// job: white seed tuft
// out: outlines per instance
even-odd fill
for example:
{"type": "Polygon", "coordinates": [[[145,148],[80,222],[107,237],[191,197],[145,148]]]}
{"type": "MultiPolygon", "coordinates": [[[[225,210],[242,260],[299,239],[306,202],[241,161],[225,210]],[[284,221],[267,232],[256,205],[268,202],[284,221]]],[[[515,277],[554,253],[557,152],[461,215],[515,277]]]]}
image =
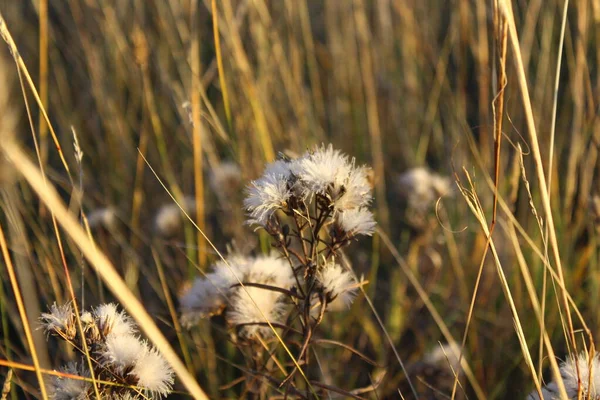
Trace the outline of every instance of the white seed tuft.
{"type": "Polygon", "coordinates": [[[356,281],[350,272],[344,270],[340,265],[333,262],[327,262],[317,273],[317,279],[322,287],[330,302],[327,308],[332,311],[338,311],[349,308],[353,301],[356,295],[356,281]]]}
{"type": "MultiPolygon", "coordinates": [[[[159,234],[165,237],[169,237],[174,235],[182,229],[182,221],[185,216],[180,208],[176,203],[172,202],[164,205],[160,208],[154,220],[154,224],[156,229],[159,234]]],[[[194,215],[195,211],[195,199],[192,197],[185,197],[180,204],[182,209],[189,215],[194,215]]]]}

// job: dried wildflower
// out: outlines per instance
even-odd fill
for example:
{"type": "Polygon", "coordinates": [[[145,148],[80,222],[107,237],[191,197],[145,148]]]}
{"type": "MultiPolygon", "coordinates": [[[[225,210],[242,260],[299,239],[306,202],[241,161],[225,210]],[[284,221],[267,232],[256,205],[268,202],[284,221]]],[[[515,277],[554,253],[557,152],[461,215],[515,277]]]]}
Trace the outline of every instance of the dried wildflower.
{"type": "Polygon", "coordinates": [[[200,319],[220,314],[226,304],[226,294],[232,282],[226,279],[221,275],[217,273],[210,273],[201,278],[197,278],[192,285],[180,298],[180,306],[182,314],[181,319],[182,324],[188,327],[197,323],[200,319]]]}
{"type": "Polygon", "coordinates": [[[352,275],[338,264],[332,261],[326,264],[322,269],[317,272],[317,279],[327,297],[329,304],[327,309],[336,311],[349,307],[352,303],[356,294],[356,281],[352,275]]]}
{"type": "Polygon", "coordinates": [[[175,203],[168,203],[160,208],[154,220],[155,228],[159,234],[165,237],[169,237],[174,235],[182,229],[182,219],[184,216],[181,209],[183,209],[188,215],[193,215],[195,211],[195,199],[192,197],[185,197],[180,204],[181,208],[175,203]]]}
{"type": "MultiPolygon", "coordinates": [[[[578,399],[579,389],[581,390],[581,399],[600,400],[600,358],[597,354],[590,360],[588,354],[584,352],[576,356],[569,356],[567,360],[561,364],[560,373],[569,399],[578,399]]],[[[557,383],[553,381],[545,387],[542,392],[544,400],[552,400],[561,398],[557,383]]],[[[535,391],[528,396],[528,400],[532,400],[539,399],[539,394],[535,391]]]]}
{"type": "Polygon", "coordinates": [[[311,198],[316,194],[325,196],[329,199],[336,209],[345,210],[370,204],[371,198],[371,187],[367,178],[367,168],[363,167],[357,168],[354,160],[343,154],[329,145],[328,147],[322,146],[294,161],[291,165],[291,170],[298,180],[298,191],[306,198],[311,198]]]}
{"type": "Polygon", "coordinates": [[[248,223],[251,224],[266,225],[271,215],[278,210],[287,208],[287,203],[292,193],[289,186],[288,179],[283,175],[273,173],[269,173],[252,182],[249,188],[247,197],[244,201],[244,205],[250,216],[248,223]]]}
{"type": "Polygon", "coordinates": [[[144,345],[136,336],[127,334],[123,335],[113,333],[108,335],[101,351],[101,357],[102,365],[106,368],[115,371],[118,375],[123,375],[127,373],[135,367],[138,357],[147,349],[144,345]]]}
{"type": "Polygon", "coordinates": [[[172,389],[174,381],[173,376],[173,371],[166,361],[155,348],[150,347],[144,342],[145,349],[137,359],[135,365],[130,374],[136,377],[137,381],[137,385],[144,388],[146,392],[155,396],[160,397],[168,395],[172,389]]]}
{"type": "Polygon", "coordinates": [[[64,338],[66,340],[72,340],[75,336],[77,331],[75,317],[71,303],[59,306],[55,303],[51,306],[50,313],[43,313],[41,317],[41,323],[47,333],[64,338]]]}
{"type": "Polygon", "coordinates": [[[345,232],[348,236],[363,235],[371,236],[375,230],[376,224],[372,213],[368,210],[364,208],[355,208],[338,213],[336,220],[337,224],[341,230],[345,232]]]}
{"type": "MultiPolygon", "coordinates": [[[[135,385],[136,388],[98,384],[98,389],[103,398],[116,399],[160,398],[170,393],[173,383],[173,371],[158,351],[136,335],[137,330],[132,320],[114,304],[105,304],[95,308],[92,312],[84,311],[80,317],[83,327],[83,338],[76,330],[71,339],[76,344],[75,349],[81,353],[83,360],[85,356],[80,345],[84,340],[88,344],[94,375],[100,380],[108,381],[123,385],[135,385]],[[147,397],[138,397],[139,392],[145,393],[147,397]]],[[[88,382],[58,377],[51,382],[51,399],[84,399],[93,398],[94,390],[88,382]]],[[[72,307],[68,305],[60,307],[53,304],[50,313],[42,315],[42,321],[48,331],[55,333],[65,331],[65,325],[75,318],[72,307]]],[[[67,366],[65,372],[87,377],[92,376],[82,362],[80,367],[73,363],[67,366]]],[[[67,340],[64,334],[56,335],[67,340]]]]}
{"type": "MultiPolygon", "coordinates": [[[[55,376],[48,380],[49,397],[54,400],[85,400],[89,398],[88,393],[93,390],[91,384],[89,381],[59,376],[55,376]]],[[[75,362],[71,362],[64,367],[60,369],[60,372],[85,378],[91,378],[88,370],[75,362]]]]}
{"type": "Polygon", "coordinates": [[[234,290],[229,301],[229,309],[226,315],[228,323],[234,326],[239,327],[239,331],[242,336],[249,338],[259,335],[262,337],[269,337],[273,334],[270,326],[258,325],[267,321],[272,323],[281,321],[288,308],[283,301],[285,297],[281,293],[268,289],[248,286],[244,288],[238,287],[234,290]]]}
{"type": "Polygon", "coordinates": [[[116,304],[112,303],[103,304],[94,309],[93,313],[98,327],[105,337],[110,334],[119,335],[130,335],[134,333],[136,329],[134,324],[130,317],[126,315],[124,311],[118,311],[116,304]]]}
{"type": "Polygon", "coordinates": [[[250,337],[259,334],[264,337],[269,336],[270,328],[255,325],[265,321],[263,314],[272,322],[279,320],[285,312],[286,308],[283,302],[284,295],[278,291],[250,286],[243,288],[238,283],[254,283],[271,286],[275,288],[288,289],[293,285],[295,281],[290,268],[284,261],[273,256],[244,257],[238,256],[233,256],[228,258],[226,262],[222,261],[216,263],[213,267],[213,271],[196,280],[193,286],[180,300],[180,304],[182,311],[182,323],[189,326],[201,319],[226,310],[226,318],[229,323],[234,326],[242,325],[240,332],[243,336],[250,337]]]}

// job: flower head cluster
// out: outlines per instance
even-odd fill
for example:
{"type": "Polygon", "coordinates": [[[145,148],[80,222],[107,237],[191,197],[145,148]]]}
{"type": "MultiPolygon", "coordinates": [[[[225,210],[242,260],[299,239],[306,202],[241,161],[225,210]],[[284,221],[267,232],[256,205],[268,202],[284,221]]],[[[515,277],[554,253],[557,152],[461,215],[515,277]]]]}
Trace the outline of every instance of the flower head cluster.
{"type": "MultiPolygon", "coordinates": [[[[563,382],[569,399],[579,399],[577,398],[596,400],[600,400],[600,357],[596,354],[590,359],[588,353],[582,353],[577,356],[569,356],[567,360],[563,362],[560,368],[561,378],[563,382]]],[[[561,399],[559,387],[556,381],[552,381],[542,389],[543,400],[556,400],[561,399]]],[[[539,393],[535,391],[528,396],[528,400],[540,400],[539,393]]]]}
{"type": "Polygon", "coordinates": [[[240,336],[250,338],[259,335],[263,337],[268,337],[273,333],[266,321],[273,323],[281,321],[289,309],[289,305],[285,301],[285,295],[277,289],[289,290],[294,285],[295,281],[291,268],[285,261],[274,256],[263,256],[253,257],[231,256],[227,260],[217,262],[213,267],[212,271],[201,278],[196,279],[193,285],[180,299],[180,306],[182,313],[182,322],[188,326],[192,325],[200,319],[225,312],[227,322],[232,326],[237,328],[240,336]]]}
{"type": "MultiPolygon", "coordinates": [[[[73,307],[69,304],[60,307],[54,304],[48,313],[42,315],[42,324],[49,334],[59,337],[72,344],[78,351],[83,352],[84,339],[92,359],[94,377],[98,380],[113,382],[123,386],[97,384],[103,398],[114,399],[123,399],[160,398],[170,393],[173,382],[173,371],[157,350],[139,337],[134,322],[122,311],[118,311],[116,304],[103,304],[92,310],[83,312],[80,317],[83,335],[78,332],[73,307]]],[[[61,400],[71,400],[93,398],[94,390],[89,381],[70,379],[66,377],[55,377],[50,383],[52,399],[61,400]]],[[[78,364],[72,363],[66,366],[63,371],[69,374],[87,377],[92,376],[86,361],[78,364]]]]}
{"type": "Polygon", "coordinates": [[[368,208],[372,200],[371,187],[368,177],[370,170],[366,167],[357,167],[354,159],[329,146],[318,147],[294,160],[278,160],[268,165],[260,178],[251,182],[244,205],[249,214],[249,223],[267,227],[278,210],[290,216],[300,213],[304,218],[311,218],[309,204],[317,203],[326,212],[329,218],[335,220],[337,227],[351,235],[372,234],[375,224],[373,217],[368,208]]]}

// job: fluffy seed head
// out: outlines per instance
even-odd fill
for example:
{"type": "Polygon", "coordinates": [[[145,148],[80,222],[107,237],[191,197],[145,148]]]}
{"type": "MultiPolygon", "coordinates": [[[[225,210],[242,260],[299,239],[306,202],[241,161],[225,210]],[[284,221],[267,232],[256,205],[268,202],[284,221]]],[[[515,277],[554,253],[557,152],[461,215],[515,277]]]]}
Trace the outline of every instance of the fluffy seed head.
{"type": "Polygon", "coordinates": [[[135,324],[130,317],[126,315],[124,311],[118,311],[116,304],[112,303],[103,304],[94,309],[93,314],[95,318],[98,329],[102,332],[104,336],[113,335],[120,336],[133,334],[136,330],[135,324]]]}
{"type": "Polygon", "coordinates": [[[217,273],[210,273],[202,277],[195,280],[192,286],[179,298],[181,313],[182,311],[181,320],[182,324],[189,327],[197,323],[200,319],[221,313],[226,304],[226,295],[232,282],[222,275],[217,273]]]}
{"type": "Polygon", "coordinates": [[[407,171],[400,175],[397,182],[402,194],[408,199],[408,206],[412,209],[420,211],[427,209],[438,197],[450,192],[451,187],[451,183],[449,179],[434,173],[423,167],[417,167],[407,171]]]}
{"type": "MultiPolygon", "coordinates": [[[[84,400],[88,399],[88,393],[91,389],[91,385],[89,381],[57,376],[52,377],[48,382],[49,397],[53,400],[84,400]]],[[[88,371],[83,367],[74,362],[73,361],[60,369],[61,372],[86,378],[90,377],[89,371],[88,371]]]]}
{"type": "Polygon", "coordinates": [[[61,306],[59,306],[55,302],[51,307],[49,313],[43,313],[41,316],[41,324],[48,333],[64,338],[66,340],[71,340],[75,337],[77,330],[76,331],[75,316],[71,302],[61,306]]]}
{"type": "Polygon", "coordinates": [[[306,198],[311,198],[316,194],[325,195],[337,210],[344,210],[367,205],[371,202],[371,187],[367,179],[368,167],[355,167],[355,161],[329,145],[318,147],[313,151],[294,161],[291,165],[291,170],[298,180],[297,191],[306,198]]]}
{"type": "Polygon", "coordinates": [[[222,162],[210,170],[210,184],[214,192],[221,195],[227,195],[232,193],[240,187],[242,176],[241,171],[238,165],[232,162],[222,162]]]}
{"type": "Polygon", "coordinates": [[[130,373],[137,378],[137,386],[142,387],[154,397],[162,398],[170,393],[174,381],[172,369],[163,357],[157,350],[146,345],[144,350],[136,360],[135,365],[130,373]]]}
{"type": "MultiPolygon", "coordinates": [[[[271,216],[278,210],[287,208],[287,203],[292,194],[289,186],[288,177],[280,173],[272,172],[267,173],[257,180],[252,181],[247,191],[247,196],[244,202],[244,206],[250,217],[248,223],[251,224],[266,225],[271,216]]],[[[281,169],[273,167],[271,169],[281,169]]]]}
{"type": "Polygon", "coordinates": [[[90,229],[95,229],[102,228],[106,229],[110,231],[115,229],[117,225],[118,219],[114,209],[110,208],[102,208],[96,209],[91,212],[87,215],[87,218],[90,229]]]}
{"type": "Polygon", "coordinates": [[[353,301],[356,294],[356,281],[350,273],[334,262],[328,262],[317,273],[317,279],[327,297],[329,302],[328,309],[333,311],[337,311],[349,308],[353,301]]]}
{"type": "MultiPolygon", "coordinates": [[[[600,400],[600,359],[597,354],[590,360],[588,354],[584,352],[576,356],[569,356],[567,360],[561,364],[560,373],[569,399],[578,399],[578,389],[581,388],[581,398],[595,400],[600,400]],[[576,370],[579,369],[579,376],[576,370]]],[[[557,382],[553,381],[543,389],[543,400],[549,400],[560,399],[560,394],[557,382]]],[[[535,391],[528,396],[528,400],[539,400],[539,394],[535,391]]]]}
{"type": "Polygon", "coordinates": [[[248,286],[244,288],[238,287],[234,289],[230,299],[230,308],[227,314],[227,319],[228,323],[239,328],[240,334],[244,337],[251,338],[259,335],[262,337],[268,337],[272,336],[272,331],[269,326],[259,325],[255,323],[265,323],[267,319],[271,323],[281,321],[288,308],[283,301],[284,297],[281,293],[272,290],[248,286]]]}
{"type": "Polygon", "coordinates": [[[355,208],[349,210],[343,211],[337,214],[337,224],[348,236],[363,235],[371,236],[375,230],[376,224],[372,213],[365,208],[355,208]]]}
{"type": "Polygon", "coordinates": [[[227,263],[220,261],[215,264],[212,271],[203,278],[197,279],[193,286],[180,300],[182,312],[182,322],[187,326],[194,324],[199,319],[221,311],[226,307],[226,318],[229,324],[236,326],[242,325],[239,332],[247,338],[259,334],[264,337],[269,336],[270,328],[248,324],[266,321],[254,303],[254,301],[270,322],[277,322],[287,309],[282,293],[268,289],[249,286],[242,288],[238,283],[255,283],[272,286],[278,288],[289,289],[296,283],[289,265],[280,258],[273,256],[262,256],[252,257],[232,256],[227,259],[227,263]]]}
{"type": "Polygon", "coordinates": [[[111,370],[115,371],[119,374],[123,375],[134,368],[138,359],[147,351],[147,346],[134,335],[119,335],[111,334],[106,338],[105,347],[101,353],[101,357],[103,365],[111,370]]]}
{"type": "MultiPolygon", "coordinates": [[[[182,224],[182,218],[185,218],[179,206],[176,203],[172,202],[162,206],[159,210],[154,220],[154,224],[157,231],[161,236],[169,237],[174,235],[181,230],[182,224]]],[[[192,197],[185,197],[180,204],[184,211],[189,215],[193,215],[195,210],[195,199],[192,197]]]]}

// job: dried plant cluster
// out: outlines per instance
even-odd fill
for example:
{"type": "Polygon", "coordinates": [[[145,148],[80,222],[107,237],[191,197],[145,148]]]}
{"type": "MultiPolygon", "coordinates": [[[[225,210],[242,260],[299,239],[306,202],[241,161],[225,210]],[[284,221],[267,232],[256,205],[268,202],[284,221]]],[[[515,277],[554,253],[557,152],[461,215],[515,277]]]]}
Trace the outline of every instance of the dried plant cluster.
{"type": "Polygon", "coordinates": [[[170,394],[174,380],[171,368],[156,349],[138,336],[136,325],[123,311],[118,311],[116,304],[110,303],[101,305],[90,311],[83,312],[79,317],[82,331],[78,329],[77,317],[71,304],[59,306],[55,304],[51,307],[50,312],[42,314],[41,320],[44,328],[48,334],[69,344],[80,355],[80,361],[71,362],[60,370],[64,373],[77,376],[84,379],[76,379],[65,376],[57,376],[49,380],[50,397],[55,400],[73,400],[96,399],[96,393],[103,399],[123,400],[130,399],[159,399],[170,394]]]}
{"type": "Polygon", "coordinates": [[[599,399],[597,343],[600,293],[600,45],[600,0],[391,1],[387,0],[278,1],[240,0],[47,1],[0,1],[0,386],[0,399],[163,398],[172,381],[171,399],[241,398],[488,399],[599,399]],[[129,320],[115,308],[100,311],[107,298],[125,309],[143,334],[130,330],[131,321],[106,328],[101,316],[129,320]],[[42,319],[49,335],[37,328],[43,305],[72,303],[52,308],[42,319]],[[329,146],[328,142],[372,166],[373,172],[329,146]]]}
{"type": "MultiPolygon", "coordinates": [[[[271,236],[273,251],[269,256],[247,257],[236,254],[218,262],[181,297],[182,322],[190,327],[201,319],[223,313],[236,338],[252,345],[262,340],[272,340],[276,331],[300,335],[299,348],[296,357],[305,368],[309,365],[311,340],[326,311],[346,310],[352,302],[359,284],[352,271],[340,265],[340,250],[360,235],[371,235],[377,225],[369,208],[372,199],[368,168],[356,165],[356,161],[330,146],[316,147],[297,159],[281,158],[268,165],[260,178],[251,182],[244,205],[248,213],[248,224],[265,230],[271,236]]],[[[295,367],[283,381],[291,384],[296,371],[295,367]]],[[[262,353],[250,354],[257,366],[262,353]]]]}

